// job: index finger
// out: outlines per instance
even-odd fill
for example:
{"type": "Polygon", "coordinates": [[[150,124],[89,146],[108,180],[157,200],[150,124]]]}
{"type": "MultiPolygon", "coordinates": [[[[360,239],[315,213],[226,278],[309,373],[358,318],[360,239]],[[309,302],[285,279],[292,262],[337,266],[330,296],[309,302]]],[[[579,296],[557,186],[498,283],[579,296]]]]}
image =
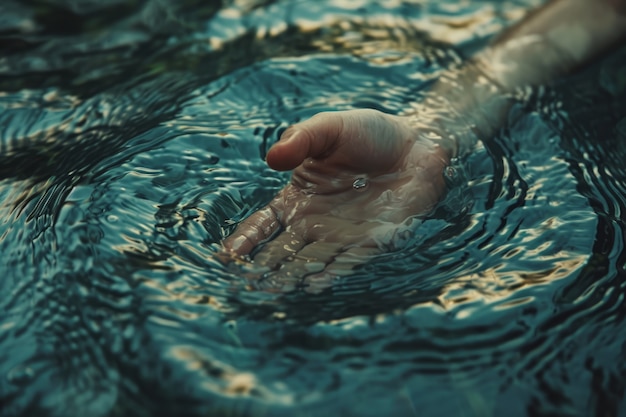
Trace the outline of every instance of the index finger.
{"type": "Polygon", "coordinates": [[[222,241],[222,245],[225,250],[240,256],[247,255],[257,246],[263,242],[271,238],[273,234],[277,232],[281,226],[277,214],[272,207],[268,205],[254,213],[240,223],[232,234],[222,241]]]}

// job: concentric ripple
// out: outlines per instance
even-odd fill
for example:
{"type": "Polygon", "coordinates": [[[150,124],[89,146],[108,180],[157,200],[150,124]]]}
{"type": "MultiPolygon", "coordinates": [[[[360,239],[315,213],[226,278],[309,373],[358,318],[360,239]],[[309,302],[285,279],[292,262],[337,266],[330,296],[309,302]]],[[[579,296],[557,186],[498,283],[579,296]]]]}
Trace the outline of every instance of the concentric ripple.
{"type": "Polygon", "coordinates": [[[378,256],[319,293],[259,291],[253,284],[259,273],[249,266],[222,262],[216,255],[220,242],[242,219],[268,202],[290,177],[266,167],[264,154],[289,125],[323,111],[366,107],[401,114],[448,65],[456,63],[539,2],[375,1],[152,1],[134,2],[82,0],[39,4],[10,1],[0,9],[0,184],[0,416],[247,416],[510,415],[623,415],[625,409],[624,208],[626,204],[626,84],[623,77],[623,49],[580,74],[548,88],[519,91],[506,123],[494,138],[484,138],[458,168],[464,181],[451,182],[448,196],[400,250],[378,256]]]}

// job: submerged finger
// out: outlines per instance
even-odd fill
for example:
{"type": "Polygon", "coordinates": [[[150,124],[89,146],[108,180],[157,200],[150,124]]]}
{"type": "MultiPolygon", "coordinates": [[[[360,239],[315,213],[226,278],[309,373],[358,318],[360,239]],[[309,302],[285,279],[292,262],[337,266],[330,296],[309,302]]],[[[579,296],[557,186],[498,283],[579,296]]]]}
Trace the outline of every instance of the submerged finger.
{"type": "Polygon", "coordinates": [[[275,238],[264,244],[254,256],[253,259],[255,263],[273,268],[283,261],[287,258],[297,253],[305,244],[303,237],[291,231],[284,231],[275,238]]]}
{"type": "Polygon", "coordinates": [[[253,214],[239,224],[234,232],[221,243],[225,250],[240,256],[249,254],[252,250],[264,241],[270,238],[280,227],[280,223],[275,212],[270,206],[266,206],[253,214]]]}
{"type": "Polygon", "coordinates": [[[276,274],[282,277],[292,277],[301,279],[310,274],[320,272],[340,254],[343,250],[343,243],[316,241],[305,246],[295,254],[287,258],[276,274]]]}
{"type": "Polygon", "coordinates": [[[287,291],[293,290],[308,275],[321,272],[342,250],[342,244],[317,241],[304,246],[301,250],[294,254],[285,258],[279,269],[265,274],[260,286],[264,289],[272,288],[287,291]]]}
{"type": "Polygon", "coordinates": [[[303,284],[307,292],[317,293],[331,286],[334,281],[341,277],[351,275],[355,268],[368,262],[374,257],[380,253],[380,249],[369,247],[354,247],[346,250],[334,257],[333,261],[327,264],[323,270],[312,274],[307,275],[304,279],[303,284]]]}

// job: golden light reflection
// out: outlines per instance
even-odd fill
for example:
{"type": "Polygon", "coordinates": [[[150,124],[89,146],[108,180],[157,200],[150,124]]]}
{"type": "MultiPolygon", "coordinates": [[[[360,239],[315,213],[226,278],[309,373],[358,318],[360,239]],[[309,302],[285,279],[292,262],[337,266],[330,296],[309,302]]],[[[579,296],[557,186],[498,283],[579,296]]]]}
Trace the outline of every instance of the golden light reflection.
{"type": "Polygon", "coordinates": [[[232,396],[246,396],[251,394],[259,385],[254,374],[237,370],[225,363],[212,358],[203,357],[196,351],[189,347],[183,346],[175,346],[170,349],[171,356],[185,363],[185,368],[190,371],[197,372],[203,374],[203,386],[213,392],[218,392],[225,395],[232,396]]]}
{"type": "Polygon", "coordinates": [[[197,373],[201,381],[201,386],[208,391],[228,397],[253,397],[262,398],[286,405],[294,404],[294,396],[288,393],[288,387],[279,382],[271,385],[264,384],[254,373],[238,369],[224,362],[207,356],[189,346],[179,345],[169,349],[169,355],[173,358],[184,363],[185,368],[189,371],[197,373]]]}
{"type": "Polygon", "coordinates": [[[492,305],[494,309],[500,310],[527,303],[532,302],[534,298],[526,293],[521,295],[520,290],[535,286],[550,284],[558,280],[571,276],[573,272],[583,267],[588,259],[588,255],[570,255],[571,258],[554,262],[551,268],[538,271],[515,270],[509,269],[511,264],[502,264],[484,270],[480,272],[456,279],[443,287],[437,301],[442,308],[447,311],[457,310],[456,318],[462,318],[469,317],[476,306],[492,305]]]}
{"type": "MultiPolygon", "coordinates": [[[[391,50],[418,51],[415,41],[427,37],[419,34],[428,34],[429,42],[440,42],[458,45],[482,36],[487,37],[502,30],[502,22],[497,19],[495,5],[486,5],[471,13],[431,13],[418,19],[408,19],[392,14],[379,13],[375,16],[329,16],[313,21],[299,19],[295,22],[301,32],[308,33],[322,30],[327,34],[318,39],[315,44],[320,50],[330,52],[341,46],[358,55],[372,54],[391,50]]],[[[504,14],[505,19],[517,20],[526,13],[526,9],[520,7],[507,9],[504,14]]],[[[387,8],[392,9],[393,5],[385,4],[387,8]]],[[[344,7],[355,6],[351,4],[344,7]]]]}
{"type": "MultiPolygon", "coordinates": [[[[199,286],[195,287],[190,285],[182,280],[171,281],[165,285],[162,281],[146,277],[141,279],[143,286],[150,288],[154,290],[149,299],[156,301],[163,301],[165,306],[173,306],[172,301],[178,301],[183,303],[183,305],[193,306],[204,305],[221,312],[228,312],[232,309],[224,304],[216,297],[206,294],[208,288],[199,286]]],[[[170,311],[183,319],[192,320],[200,318],[207,313],[205,311],[197,312],[193,312],[177,308],[170,311]]]]}

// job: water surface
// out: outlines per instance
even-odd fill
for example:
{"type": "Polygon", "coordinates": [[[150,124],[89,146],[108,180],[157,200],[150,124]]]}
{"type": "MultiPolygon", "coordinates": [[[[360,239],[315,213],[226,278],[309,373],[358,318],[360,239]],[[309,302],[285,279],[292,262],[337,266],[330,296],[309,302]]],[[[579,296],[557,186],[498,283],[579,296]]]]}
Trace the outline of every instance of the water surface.
{"type": "Polygon", "coordinates": [[[626,196],[626,50],[619,50],[582,72],[546,88],[521,91],[503,129],[463,160],[468,183],[451,191],[451,198],[425,221],[404,249],[377,257],[319,294],[305,290],[265,292],[251,286],[245,267],[222,265],[214,256],[219,243],[240,220],[269,201],[290,177],[267,169],[263,155],[287,126],[321,111],[367,107],[400,114],[446,67],[474,52],[538,1],[213,1],[8,1],[0,5],[0,362],[0,416],[245,416],[512,415],[625,415],[626,361],[624,215],[626,196]]]}

